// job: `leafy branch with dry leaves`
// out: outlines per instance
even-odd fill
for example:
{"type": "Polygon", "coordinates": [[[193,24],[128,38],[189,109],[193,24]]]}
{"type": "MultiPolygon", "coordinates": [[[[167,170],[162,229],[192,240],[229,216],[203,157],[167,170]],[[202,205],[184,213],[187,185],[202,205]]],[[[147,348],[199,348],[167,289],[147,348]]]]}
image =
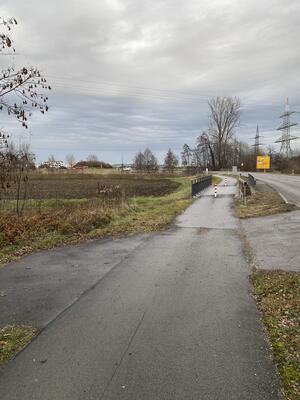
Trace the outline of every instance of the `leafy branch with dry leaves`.
{"type": "MultiPolygon", "coordinates": [[[[0,111],[6,111],[8,115],[11,115],[17,118],[24,128],[28,128],[28,119],[32,114],[32,110],[37,109],[43,114],[48,111],[48,98],[44,93],[49,90],[51,90],[51,86],[48,84],[46,79],[37,68],[24,66],[17,69],[13,66],[6,68],[2,68],[0,75],[0,111]]],[[[9,35],[13,25],[18,24],[15,18],[6,19],[0,18],[0,26],[5,31],[0,33],[0,55],[5,54],[5,50],[12,48],[14,52],[13,42],[9,35]]]]}
{"type": "MultiPolygon", "coordinates": [[[[8,33],[7,33],[4,32],[0,33],[0,45],[3,51],[6,48],[11,48],[12,46],[12,41],[9,35],[9,31],[10,32],[12,28],[10,27],[13,25],[17,25],[17,22],[15,18],[4,19],[3,17],[0,17],[0,26],[3,26],[8,33]]],[[[15,51],[14,47],[13,50],[14,51],[15,51]]]]}

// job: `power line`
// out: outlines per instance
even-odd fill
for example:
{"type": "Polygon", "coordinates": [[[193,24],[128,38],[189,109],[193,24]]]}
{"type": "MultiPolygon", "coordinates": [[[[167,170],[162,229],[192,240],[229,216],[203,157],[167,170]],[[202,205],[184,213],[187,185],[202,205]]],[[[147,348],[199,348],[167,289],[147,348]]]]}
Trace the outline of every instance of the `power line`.
{"type": "Polygon", "coordinates": [[[94,85],[98,85],[113,86],[119,89],[126,89],[144,91],[148,92],[151,91],[163,94],[164,95],[181,95],[189,97],[192,96],[203,97],[207,99],[207,97],[213,96],[216,94],[213,92],[207,92],[203,94],[197,93],[187,92],[175,90],[164,89],[134,85],[113,81],[101,79],[96,80],[76,78],[66,77],[62,78],[51,74],[47,77],[53,78],[57,80],[63,81],[80,82],[86,85],[89,83],[94,85]]]}
{"type": "MultiPolygon", "coordinates": [[[[133,96],[152,99],[173,100],[178,100],[190,102],[206,103],[211,98],[217,96],[216,92],[212,92],[200,90],[197,92],[194,90],[187,91],[163,89],[127,84],[119,82],[106,80],[102,79],[96,80],[67,77],[59,77],[55,75],[48,74],[47,76],[53,79],[53,83],[60,88],[77,89],[92,95],[99,95],[100,90],[104,94],[123,96],[133,96]]],[[[256,105],[258,103],[247,101],[247,97],[242,97],[242,110],[247,106],[256,105]]],[[[279,104],[267,104],[267,106],[279,106],[279,104]]]]}
{"type": "MultiPolygon", "coordinates": [[[[144,101],[175,102],[185,105],[194,104],[207,104],[209,99],[216,96],[216,92],[204,91],[198,89],[198,91],[192,90],[186,91],[155,88],[151,87],[128,84],[121,82],[114,81],[103,79],[86,79],[78,77],[70,77],[66,76],[62,77],[55,75],[47,74],[48,78],[53,79],[53,84],[58,88],[81,92],[84,94],[93,96],[114,97],[126,98],[130,97],[140,99],[144,101]]],[[[268,103],[256,102],[250,100],[246,101],[248,96],[240,96],[242,104],[241,110],[253,109],[253,106],[262,106],[272,108],[281,106],[279,103],[271,102],[268,103]]]]}

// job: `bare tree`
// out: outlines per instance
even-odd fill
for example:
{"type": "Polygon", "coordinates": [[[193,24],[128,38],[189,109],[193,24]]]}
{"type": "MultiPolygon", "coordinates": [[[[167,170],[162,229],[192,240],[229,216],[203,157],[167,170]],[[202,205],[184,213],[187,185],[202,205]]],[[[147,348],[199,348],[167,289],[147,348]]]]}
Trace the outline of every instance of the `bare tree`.
{"type": "Polygon", "coordinates": [[[144,168],[145,162],[143,153],[140,151],[134,156],[133,163],[133,167],[135,170],[140,172],[144,170],[144,168]]]}
{"type": "Polygon", "coordinates": [[[54,155],[52,154],[51,153],[48,157],[48,158],[47,162],[49,167],[52,168],[54,167],[56,163],[56,159],[54,155]]]}
{"type": "Polygon", "coordinates": [[[33,154],[29,150],[29,145],[23,143],[17,150],[11,143],[5,151],[0,152],[0,200],[10,195],[16,199],[16,210],[18,215],[22,212],[28,195],[29,179],[29,174],[31,169],[35,168],[34,162],[35,158],[33,154]]]}
{"type": "Polygon", "coordinates": [[[189,167],[192,157],[192,151],[188,145],[186,144],[184,144],[183,147],[183,149],[181,153],[182,165],[187,167],[188,165],[189,167]]]}
{"type": "Polygon", "coordinates": [[[157,159],[150,149],[148,148],[146,148],[143,154],[144,155],[145,165],[145,171],[149,173],[152,172],[156,172],[158,169],[158,163],[157,159]]]}
{"type": "Polygon", "coordinates": [[[85,159],[90,162],[95,162],[99,161],[98,158],[98,156],[94,154],[91,154],[85,159]]]}
{"type": "Polygon", "coordinates": [[[209,142],[214,154],[216,166],[219,170],[226,165],[226,153],[227,145],[234,135],[234,131],[240,120],[241,108],[241,103],[239,99],[235,97],[229,97],[226,96],[222,97],[218,97],[209,101],[208,103],[210,110],[210,120],[208,134],[209,142]]]}
{"type": "Polygon", "coordinates": [[[170,173],[173,173],[174,171],[174,170],[178,164],[178,160],[177,156],[173,153],[171,149],[170,148],[166,154],[164,161],[164,169],[170,173]]]}
{"type": "Polygon", "coordinates": [[[193,150],[192,155],[192,159],[191,163],[192,167],[196,167],[197,168],[202,166],[203,164],[202,152],[200,146],[197,145],[193,150]]]}
{"type": "Polygon", "coordinates": [[[203,161],[204,166],[207,167],[211,165],[213,170],[215,170],[216,166],[214,150],[213,146],[207,133],[204,131],[197,139],[197,148],[201,150],[203,161]]]}
{"type": "Polygon", "coordinates": [[[134,158],[133,163],[134,168],[138,171],[143,171],[148,173],[152,172],[156,172],[158,169],[158,162],[156,158],[152,152],[149,148],[146,148],[144,152],[139,151],[134,158]]]}
{"type": "Polygon", "coordinates": [[[68,166],[71,168],[76,164],[76,160],[74,155],[72,154],[68,154],[66,157],[66,161],[68,166]]]}
{"type": "MultiPolygon", "coordinates": [[[[269,145],[267,148],[267,155],[270,155],[268,156],[273,157],[276,153],[275,147],[273,145],[269,145]]],[[[295,155],[297,155],[296,153],[295,155]]]]}

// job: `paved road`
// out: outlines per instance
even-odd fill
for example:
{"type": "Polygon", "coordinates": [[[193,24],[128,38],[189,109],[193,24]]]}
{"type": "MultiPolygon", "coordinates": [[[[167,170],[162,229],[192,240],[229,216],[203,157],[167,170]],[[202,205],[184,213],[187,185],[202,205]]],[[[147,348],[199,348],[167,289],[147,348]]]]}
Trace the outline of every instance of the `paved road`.
{"type": "Polygon", "coordinates": [[[0,399],[5,400],[94,400],[157,400],[279,400],[276,375],[255,305],[250,293],[248,275],[250,271],[243,255],[239,234],[239,223],[232,214],[231,203],[235,187],[220,187],[218,198],[214,199],[210,189],[176,220],[176,224],[169,229],[150,237],[129,252],[126,257],[112,268],[90,289],[43,330],[36,340],[0,371],[0,399]]]}
{"type": "Polygon", "coordinates": [[[300,208],[300,176],[279,174],[263,173],[252,173],[256,178],[261,180],[267,183],[273,187],[278,191],[285,197],[288,202],[298,205],[300,208]]]}
{"type": "Polygon", "coordinates": [[[240,221],[243,227],[249,243],[253,251],[254,263],[257,268],[268,269],[279,269],[289,271],[300,271],[300,254],[299,250],[300,244],[300,210],[287,213],[282,213],[264,217],[247,219],[240,221]]]}

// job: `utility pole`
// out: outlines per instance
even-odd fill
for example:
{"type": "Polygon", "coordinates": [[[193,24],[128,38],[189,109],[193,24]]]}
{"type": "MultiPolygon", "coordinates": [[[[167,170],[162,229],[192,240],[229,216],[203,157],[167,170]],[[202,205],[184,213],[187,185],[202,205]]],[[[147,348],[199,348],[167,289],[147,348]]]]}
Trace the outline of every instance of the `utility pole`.
{"type": "Polygon", "coordinates": [[[274,142],[277,143],[281,143],[280,153],[281,153],[285,154],[286,158],[291,157],[292,153],[290,142],[294,140],[299,138],[290,134],[290,128],[297,125],[297,123],[292,123],[290,119],[290,116],[296,112],[292,110],[291,112],[288,97],[286,100],[285,110],[284,114],[283,114],[279,117],[283,119],[283,120],[282,124],[277,128],[277,130],[282,131],[282,135],[279,139],[274,142]]]}

